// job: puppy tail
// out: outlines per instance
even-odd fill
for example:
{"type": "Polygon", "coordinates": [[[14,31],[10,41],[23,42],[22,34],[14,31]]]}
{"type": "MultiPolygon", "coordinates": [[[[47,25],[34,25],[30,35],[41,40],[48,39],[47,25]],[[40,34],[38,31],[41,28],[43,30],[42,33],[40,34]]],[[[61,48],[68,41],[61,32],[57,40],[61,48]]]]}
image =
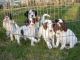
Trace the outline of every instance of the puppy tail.
{"type": "Polygon", "coordinates": [[[41,22],[42,25],[45,20],[46,20],[45,17],[50,17],[50,15],[48,14],[43,14],[43,15],[40,22],[41,22]]]}
{"type": "Polygon", "coordinates": [[[45,16],[50,17],[50,15],[48,14],[43,14],[43,17],[47,17],[45,16]]]}

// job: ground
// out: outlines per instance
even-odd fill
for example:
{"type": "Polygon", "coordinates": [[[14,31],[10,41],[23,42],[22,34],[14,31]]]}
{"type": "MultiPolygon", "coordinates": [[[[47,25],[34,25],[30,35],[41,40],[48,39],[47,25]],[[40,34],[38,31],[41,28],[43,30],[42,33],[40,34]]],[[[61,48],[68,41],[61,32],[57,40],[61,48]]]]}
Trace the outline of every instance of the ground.
{"type": "MultiPolygon", "coordinates": [[[[21,40],[21,45],[19,45],[15,42],[17,41],[15,39],[12,43],[9,38],[7,38],[6,34],[5,36],[5,31],[2,27],[2,21],[4,14],[5,11],[0,10],[0,60],[80,60],[80,44],[77,44],[74,48],[67,50],[68,49],[61,50],[58,48],[54,49],[54,48],[50,50],[48,49],[43,39],[33,47],[30,45],[30,40],[27,39],[26,41],[22,39],[21,40]]],[[[42,14],[47,12],[48,13],[51,15],[51,18],[49,18],[53,20],[57,18],[61,18],[65,20],[66,20],[68,27],[69,28],[73,30],[76,35],[79,41],[80,39],[80,29],[79,31],[80,27],[80,4],[73,4],[75,5],[68,6],[56,7],[52,6],[51,8],[49,7],[44,7],[46,8],[42,7],[34,8],[37,9],[39,15],[41,16],[42,14]]],[[[21,9],[17,9],[19,10],[12,9],[11,11],[13,15],[13,19],[20,25],[23,25],[26,18],[25,17],[23,13],[27,10],[24,8],[21,9]]]]}

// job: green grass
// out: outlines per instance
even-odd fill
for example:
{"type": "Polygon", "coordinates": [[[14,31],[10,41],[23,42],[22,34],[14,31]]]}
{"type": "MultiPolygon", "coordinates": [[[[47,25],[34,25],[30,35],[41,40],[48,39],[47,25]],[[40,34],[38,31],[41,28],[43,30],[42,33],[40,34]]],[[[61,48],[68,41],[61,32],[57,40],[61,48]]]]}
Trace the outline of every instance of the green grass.
{"type": "Polygon", "coordinates": [[[64,14],[63,19],[68,20],[77,20],[77,16],[79,12],[80,5],[78,3],[77,5],[73,5],[73,7],[69,9],[65,15],[64,14]]]}
{"type": "MultiPolygon", "coordinates": [[[[2,27],[2,22],[1,22],[3,18],[4,14],[1,10],[0,15],[0,60],[80,60],[80,44],[78,44],[73,48],[68,50],[64,49],[65,50],[61,50],[58,48],[49,50],[46,45],[46,44],[43,39],[33,47],[30,45],[30,40],[26,39],[28,40],[26,41],[22,39],[21,40],[21,45],[19,46],[16,41],[15,39],[12,43],[10,40],[7,36],[6,37],[5,31],[2,27]]],[[[50,7],[40,8],[42,7],[36,8],[34,9],[37,9],[38,13],[39,16],[40,14],[40,16],[45,13],[49,13],[51,15],[51,19],[58,18],[64,18],[64,15],[65,17],[67,13],[69,16],[68,15],[67,17],[68,21],[67,22],[68,28],[70,28],[76,35],[79,41],[80,39],[80,21],[74,21],[77,20],[80,20],[80,13],[78,13],[80,10],[80,6],[75,5],[73,6],[68,6],[64,7],[66,6],[60,7],[55,7],[53,5],[50,9],[50,7]],[[73,17],[72,15],[70,20],[69,17],[71,15],[73,14],[69,13],[69,11],[74,11],[72,12],[76,11],[75,13],[75,17],[78,17],[76,18],[75,19],[76,20],[73,20],[74,19],[74,15],[73,17]],[[77,8],[75,11],[74,7],[77,8]]],[[[12,10],[13,18],[19,25],[23,25],[26,18],[24,16],[24,12],[28,9],[21,9],[19,10],[12,10]]]]}

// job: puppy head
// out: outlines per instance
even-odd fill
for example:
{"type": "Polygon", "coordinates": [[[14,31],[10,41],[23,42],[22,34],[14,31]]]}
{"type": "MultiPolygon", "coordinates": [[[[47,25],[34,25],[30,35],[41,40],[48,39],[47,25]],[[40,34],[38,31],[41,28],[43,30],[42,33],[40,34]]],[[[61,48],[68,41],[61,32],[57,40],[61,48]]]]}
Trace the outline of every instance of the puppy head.
{"type": "Polygon", "coordinates": [[[30,9],[30,10],[25,12],[24,15],[28,18],[35,18],[37,15],[37,11],[32,9],[30,9]]]}
{"type": "Polygon", "coordinates": [[[33,10],[35,14],[36,17],[37,15],[37,11],[35,10],[33,10]]]}
{"type": "Polygon", "coordinates": [[[56,19],[55,22],[55,23],[59,30],[63,31],[67,31],[67,26],[64,20],[60,19],[56,19]]]}
{"type": "Polygon", "coordinates": [[[10,20],[9,16],[5,16],[4,19],[4,21],[9,21],[10,20]]]}
{"type": "Polygon", "coordinates": [[[54,33],[55,32],[59,30],[60,30],[60,26],[56,23],[54,21],[52,26],[53,26],[54,33]]]}
{"type": "Polygon", "coordinates": [[[50,31],[52,28],[52,21],[50,20],[46,20],[43,22],[43,26],[46,31],[47,27],[50,31]]]}

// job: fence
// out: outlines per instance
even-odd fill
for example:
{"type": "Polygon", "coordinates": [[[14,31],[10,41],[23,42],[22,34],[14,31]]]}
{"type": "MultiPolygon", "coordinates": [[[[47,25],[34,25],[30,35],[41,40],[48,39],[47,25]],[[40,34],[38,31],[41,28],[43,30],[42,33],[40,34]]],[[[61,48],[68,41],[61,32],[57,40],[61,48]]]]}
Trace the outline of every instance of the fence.
{"type": "Polygon", "coordinates": [[[25,11],[30,10],[28,9],[33,9],[37,10],[39,16],[41,16],[45,13],[47,13],[51,16],[50,19],[52,20],[60,18],[65,20],[68,21],[74,21],[74,23],[77,19],[79,22],[80,18],[79,15],[80,17],[79,9],[80,11],[80,4],[75,2],[78,0],[49,0],[51,1],[47,0],[29,0],[25,1],[27,0],[23,0],[21,1],[25,4],[30,3],[27,5],[19,7],[21,6],[17,7],[10,6],[12,7],[10,7],[2,9],[4,10],[1,9],[0,11],[1,15],[1,19],[3,19],[3,16],[7,13],[11,13],[12,14],[12,18],[20,25],[23,25],[26,18],[24,15],[25,11]]]}
{"type": "Polygon", "coordinates": [[[76,48],[69,51],[66,50],[62,51],[61,51],[57,49],[48,50],[46,47],[45,49],[46,45],[43,41],[45,40],[42,40],[38,45],[37,43],[35,47],[32,47],[29,45],[30,43],[28,40],[25,44],[24,40],[22,43],[25,45],[17,46],[14,41],[13,43],[10,42],[6,40],[8,40],[6,36],[5,38],[4,32],[5,32],[2,28],[2,21],[6,13],[11,13],[12,15],[12,19],[16,21],[17,24],[21,26],[24,25],[24,22],[26,18],[24,15],[25,11],[30,10],[28,9],[33,9],[37,10],[39,16],[41,16],[45,13],[47,13],[51,16],[50,19],[52,20],[60,18],[66,20],[68,28],[69,28],[74,32],[78,39],[79,41],[80,39],[80,4],[78,1],[77,4],[75,0],[21,0],[23,5],[17,6],[18,7],[11,6],[10,8],[10,6],[7,8],[0,9],[0,49],[1,47],[0,51],[1,55],[0,53],[0,59],[2,60],[6,60],[6,59],[10,60],[14,59],[12,60],[18,60],[16,59],[21,60],[69,60],[69,58],[71,58],[70,60],[73,58],[71,57],[78,59],[80,54],[80,53],[78,53],[76,54],[77,51],[80,51],[80,46],[79,44],[76,48]],[[76,56],[77,54],[78,58],[73,56],[76,56]],[[72,54],[69,54],[70,53],[72,54]]]}

